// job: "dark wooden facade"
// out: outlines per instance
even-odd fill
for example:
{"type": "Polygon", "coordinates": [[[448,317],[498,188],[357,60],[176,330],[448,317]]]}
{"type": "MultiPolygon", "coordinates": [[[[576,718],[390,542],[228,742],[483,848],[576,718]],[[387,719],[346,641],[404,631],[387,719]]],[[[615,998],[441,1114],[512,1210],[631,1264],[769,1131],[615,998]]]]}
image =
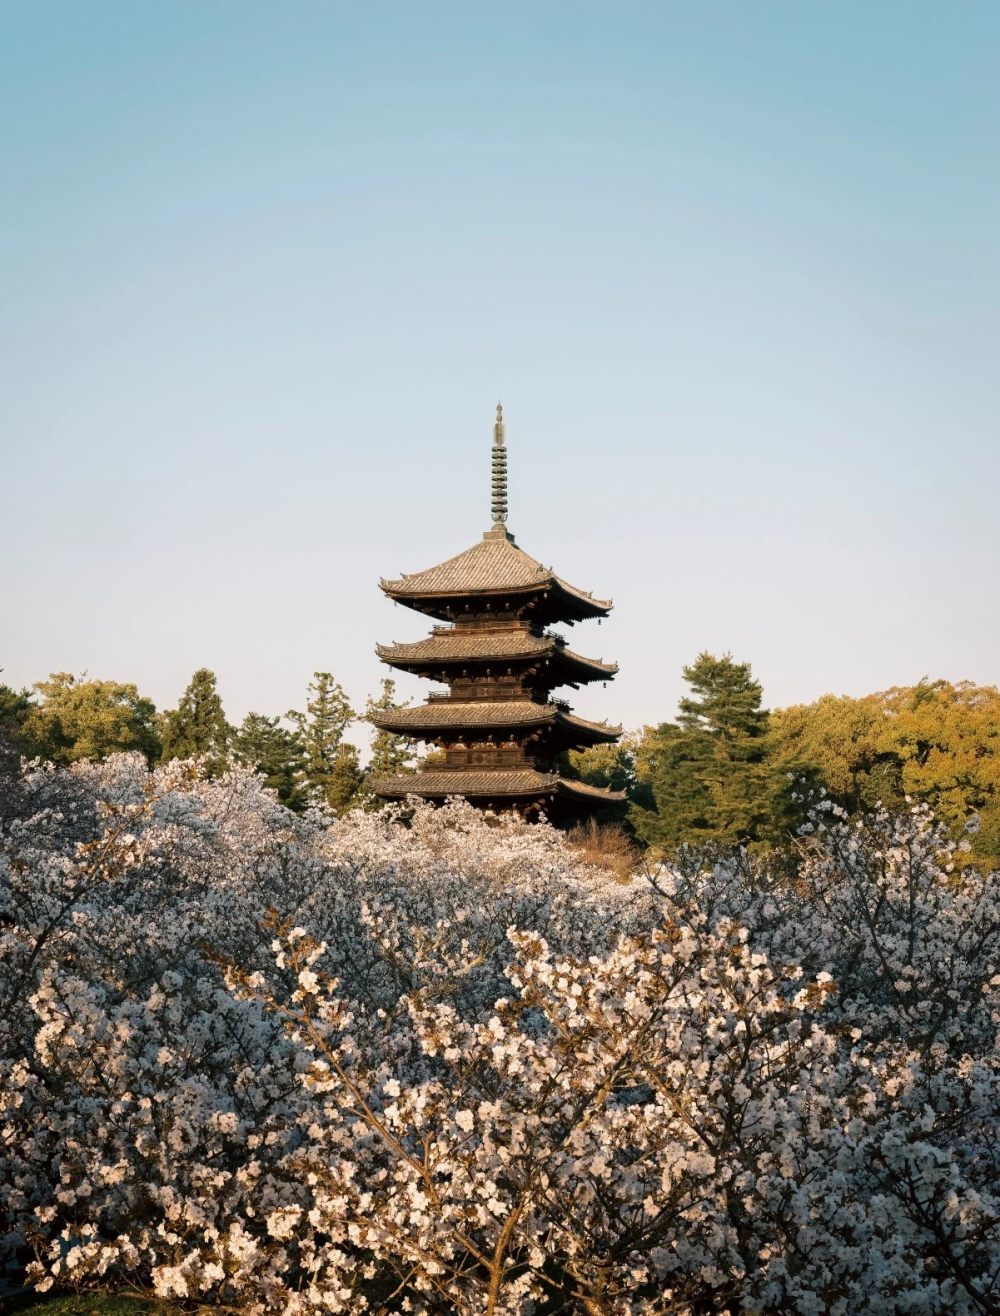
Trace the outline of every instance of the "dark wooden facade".
{"type": "Polygon", "coordinates": [[[372,718],[376,726],[437,746],[437,762],[417,772],[377,781],[374,788],[382,797],[399,799],[411,794],[438,800],[457,794],[486,809],[517,809],[529,815],[572,816],[618,801],[623,796],[565,778],[558,769],[561,752],[617,740],[622,729],[574,717],[565,701],[551,698],[554,689],[610,679],[618,667],[577,654],[548,626],[607,616],[612,605],[569,585],[520,549],[506,528],[506,457],[502,417],[499,406],[492,455],[493,526],[475,546],[429,570],[380,584],[390,598],[441,622],[424,641],[376,647],[379,657],[389,665],[446,685],[447,692],[431,694],[423,705],[381,711],[372,718]]]}

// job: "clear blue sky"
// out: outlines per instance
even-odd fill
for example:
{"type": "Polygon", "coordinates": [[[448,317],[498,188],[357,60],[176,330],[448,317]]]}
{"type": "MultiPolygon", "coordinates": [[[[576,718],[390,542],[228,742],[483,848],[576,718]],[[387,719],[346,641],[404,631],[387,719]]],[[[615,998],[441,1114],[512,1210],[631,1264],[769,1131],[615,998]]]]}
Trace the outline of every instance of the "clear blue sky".
{"type": "Polygon", "coordinates": [[[935,677],[1000,680],[1000,6],[984,3],[385,4],[17,1],[0,5],[0,408],[1,664],[12,685],[64,670],[135,681],[163,707],[175,702],[195,666],[214,667],[231,717],[300,704],[311,671],[330,668],[359,702],[381,677],[373,642],[419,637],[426,622],[382,599],[377,578],[422,569],[473,543],[488,525],[488,447],[495,399],[505,401],[511,468],[511,527],[522,546],[576,584],[617,600],[609,623],[573,628],[574,647],[621,661],[618,680],[577,696],[580,712],[636,725],[674,715],[682,665],[704,648],[751,660],[771,706],[935,677]]]}

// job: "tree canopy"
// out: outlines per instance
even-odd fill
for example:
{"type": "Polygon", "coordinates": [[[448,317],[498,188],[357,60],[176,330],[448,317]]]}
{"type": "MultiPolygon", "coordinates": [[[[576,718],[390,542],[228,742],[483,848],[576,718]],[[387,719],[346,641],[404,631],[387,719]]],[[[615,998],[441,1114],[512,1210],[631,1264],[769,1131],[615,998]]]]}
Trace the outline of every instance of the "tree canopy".
{"type": "MultiPolygon", "coordinates": [[[[371,743],[371,753],[367,770],[369,780],[406,773],[414,771],[415,743],[408,738],[376,727],[371,743]]],[[[379,697],[369,698],[366,705],[365,716],[369,721],[374,713],[396,707],[396,684],[392,678],[383,678],[379,697]]],[[[377,805],[381,804],[377,797],[369,794],[368,804],[377,805]]]]}
{"type": "Polygon", "coordinates": [[[163,722],[163,760],[188,758],[198,756],[203,758],[206,771],[213,776],[224,770],[234,739],[234,731],[226,719],[214,672],[206,668],[200,668],[195,672],[176,709],[165,714],[163,722]]]}
{"type": "Polygon", "coordinates": [[[414,807],[406,821],[359,810],[329,826],[317,815],[295,823],[246,768],[225,782],[148,767],[137,755],[18,774],[12,826],[0,834],[0,1267],[40,1289],[120,1286],[183,1299],[187,1310],[316,1316],[397,1311],[477,1316],[765,1313],[769,1316],[988,1316],[1000,1298],[1000,974],[1000,888],[922,811],[847,820],[821,812],[793,882],[781,855],[697,853],[646,881],[625,882],[553,829],[509,815],[489,818],[464,803],[414,807]]]}
{"type": "MultiPolygon", "coordinates": [[[[666,855],[686,844],[783,844],[799,833],[812,806],[825,796],[853,815],[881,806],[898,815],[915,803],[926,803],[956,839],[968,830],[975,863],[1000,864],[1000,689],[934,679],[858,697],[825,695],[813,702],[768,711],[750,663],[702,652],[683,672],[690,691],[680,700],[676,718],[624,736],[619,743],[566,754],[561,769],[586,783],[626,791],[628,804],[602,815],[602,821],[622,822],[641,841],[666,855]]],[[[317,671],[308,688],[305,710],[278,717],[251,711],[237,730],[228,723],[213,671],[199,668],[175,708],[161,715],[135,684],[55,673],[29,690],[0,685],[0,750],[12,771],[22,754],[66,765],[138,749],[149,762],[200,756],[209,777],[223,772],[233,757],[260,772],[282,802],[296,811],[320,803],[338,816],[358,806],[379,807],[369,785],[374,778],[411,771],[416,757],[413,741],[377,729],[366,768],[346,733],[358,718],[344,689],[328,671],[317,671]]],[[[396,706],[396,684],[387,678],[365,707],[365,720],[379,709],[396,706]]]]}
{"type": "Polygon", "coordinates": [[[234,735],[234,750],[237,761],[258,771],[262,776],[267,787],[274,790],[283,804],[297,811],[304,807],[306,801],[302,775],[303,752],[300,738],[297,731],[281,725],[281,719],[250,711],[234,735]]]}
{"type": "Polygon", "coordinates": [[[769,715],[762,707],[762,687],[753,677],[749,663],[736,663],[728,653],[720,659],[704,651],[682,673],[692,692],[680,701],[677,722],[662,724],[651,733],[652,745],[649,755],[649,782],[654,808],[634,810],[632,819],[640,836],[648,842],[670,850],[684,843],[739,843],[757,839],[766,820],[766,737],[769,715]]]}
{"type": "Polygon", "coordinates": [[[318,671],[309,686],[305,713],[292,710],[286,715],[296,729],[302,749],[301,788],[311,803],[324,804],[338,816],[359,804],[364,781],[364,776],[357,747],[344,739],[346,730],[356,716],[344,689],[329,672],[318,671]]]}
{"type": "Polygon", "coordinates": [[[112,753],[139,750],[151,763],[159,756],[160,746],[156,725],[156,710],[152,701],[140,695],[135,684],[104,680],[88,680],[61,671],[34,686],[42,701],[25,706],[23,695],[14,704],[13,712],[20,722],[20,735],[27,753],[64,765],[84,759],[101,759],[112,753]]]}
{"type": "Polygon", "coordinates": [[[769,753],[774,772],[793,776],[806,767],[835,800],[852,813],[872,809],[881,803],[896,813],[906,807],[909,800],[928,804],[955,836],[977,815],[978,827],[972,850],[983,862],[1000,862],[1000,690],[973,684],[925,680],[912,687],[899,687],[859,698],[826,695],[814,703],[777,710],[772,717],[769,753]]]}

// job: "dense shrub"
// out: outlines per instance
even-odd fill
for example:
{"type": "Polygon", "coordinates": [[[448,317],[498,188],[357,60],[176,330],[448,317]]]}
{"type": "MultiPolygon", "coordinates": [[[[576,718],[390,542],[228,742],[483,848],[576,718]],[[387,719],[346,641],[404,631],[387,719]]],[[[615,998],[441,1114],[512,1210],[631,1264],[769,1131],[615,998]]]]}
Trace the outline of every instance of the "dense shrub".
{"type": "Polygon", "coordinates": [[[0,866],[0,1217],[9,1254],[29,1255],[36,1284],[150,1282],[160,1294],[233,1304],[250,1311],[587,1312],[992,1312],[1000,1305],[998,1021],[1000,901],[995,878],[968,871],[925,813],[854,823],[827,813],[803,844],[795,873],[738,856],[623,882],[587,864],[549,827],[488,821],[463,805],[416,810],[407,826],[390,813],[293,817],[246,772],[206,783],[184,764],[150,773],[137,755],[27,774],[6,822],[0,866]]]}

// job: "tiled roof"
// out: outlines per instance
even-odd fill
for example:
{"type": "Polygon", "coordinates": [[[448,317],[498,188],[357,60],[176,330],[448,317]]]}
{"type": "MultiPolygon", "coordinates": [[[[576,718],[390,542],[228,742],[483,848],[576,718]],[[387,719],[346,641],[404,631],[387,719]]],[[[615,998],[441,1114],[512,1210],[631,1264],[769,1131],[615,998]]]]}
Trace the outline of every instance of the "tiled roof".
{"type": "Polygon", "coordinates": [[[381,580],[381,588],[390,596],[402,599],[432,596],[460,596],[553,588],[572,598],[594,616],[605,614],[613,607],[611,601],[596,599],[589,593],[571,586],[519,548],[506,531],[486,532],[483,539],[467,550],[438,565],[414,574],[403,575],[397,580],[381,580]]]}
{"type": "Polygon", "coordinates": [[[594,723],[567,713],[553,703],[537,703],[530,701],[501,701],[463,702],[440,700],[415,706],[381,710],[370,715],[369,720],[378,728],[406,734],[449,729],[498,729],[528,727],[550,723],[581,731],[597,739],[614,740],[621,734],[622,728],[609,726],[606,722],[594,723]]]}
{"type": "Polygon", "coordinates": [[[582,666],[610,676],[618,671],[617,664],[604,662],[577,654],[563,645],[553,635],[537,636],[525,629],[474,634],[463,633],[439,634],[417,642],[375,646],[378,657],[391,664],[436,662],[450,663],[473,659],[516,659],[556,653],[569,664],[582,666]]]}
{"type": "Polygon", "coordinates": [[[611,803],[625,799],[624,793],[606,790],[531,769],[514,771],[468,771],[460,770],[420,772],[378,779],[373,783],[375,791],[384,797],[401,798],[411,794],[425,797],[442,798],[451,795],[474,797],[519,797],[558,793],[582,796],[611,803]]]}
{"type": "Polygon", "coordinates": [[[420,772],[378,779],[373,784],[378,794],[401,796],[412,794],[443,796],[450,795],[534,795],[554,789],[557,779],[554,775],[544,774],[532,769],[513,771],[456,771],[420,772]]]}

